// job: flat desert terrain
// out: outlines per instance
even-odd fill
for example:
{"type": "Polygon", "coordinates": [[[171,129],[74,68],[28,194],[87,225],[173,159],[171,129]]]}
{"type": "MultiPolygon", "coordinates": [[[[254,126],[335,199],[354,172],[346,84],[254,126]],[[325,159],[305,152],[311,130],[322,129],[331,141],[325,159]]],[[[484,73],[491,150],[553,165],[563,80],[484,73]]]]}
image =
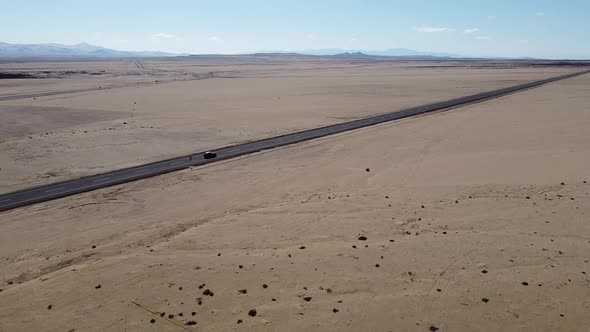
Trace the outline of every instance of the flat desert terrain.
{"type": "MultiPolygon", "coordinates": [[[[475,105],[364,129],[1,213],[0,221],[0,331],[407,331],[582,331],[590,324],[590,77],[585,75],[475,105]]],[[[2,180],[4,191],[37,181],[43,173],[62,169],[53,178],[62,178],[166,156],[382,112],[563,73],[563,69],[414,68],[378,63],[362,69],[350,64],[286,71],[256,70],[233,73],[231,77],[118,88],[104,91],[4,101],[0,105],[1,114],[28,114],[29,119],[7,129],[3,121],[2,180]],[[47,134],[37,132],[37,126],[45,126],[47,134]]]]}
{"type": "Polygon", "coordinates": [[[16,79],[0,79],[0,194],[41,184],[79,177],[280,134],[323,126],[541,79],[579,70],[575,67],[523,62],[481,61],[413,61],[280,56],[204,57],[199,56],[174,59],[131,59],[104,61],[0,62],[0,73],[22,76],[16,79]]]}

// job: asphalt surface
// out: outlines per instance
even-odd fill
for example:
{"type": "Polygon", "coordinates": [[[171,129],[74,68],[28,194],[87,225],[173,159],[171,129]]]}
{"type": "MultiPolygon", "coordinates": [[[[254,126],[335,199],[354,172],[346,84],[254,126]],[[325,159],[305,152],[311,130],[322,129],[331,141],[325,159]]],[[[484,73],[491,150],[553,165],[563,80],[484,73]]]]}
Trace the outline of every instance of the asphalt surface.
{"type": "Polygon", "coordinates": [[[513,93],[537,87],[549,83],[585,74],[590,72],[588,70],[515,86],[458,98],[450,100],[411,108],[344,123],[293,133],[213,150],[218,155],[214,158],[205,159],[202,152],[190,155],[90,176],[37,187],[6,194],[0,196],[0,211],[5,211],[20,207],[90,191],[171,172],[228,159],[265,150],[292,144],[356,129],[427,113],[442,111],[458,107],[481,102],[513,93]]]}

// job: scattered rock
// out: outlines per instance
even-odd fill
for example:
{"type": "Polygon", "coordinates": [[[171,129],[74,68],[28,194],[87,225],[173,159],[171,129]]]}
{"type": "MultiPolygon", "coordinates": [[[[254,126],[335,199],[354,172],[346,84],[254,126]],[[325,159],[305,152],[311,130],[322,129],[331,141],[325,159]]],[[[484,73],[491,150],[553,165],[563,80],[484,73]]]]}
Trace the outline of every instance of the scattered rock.
{"type": "Polygon", "coordinates": [[[101,286],[99,283],[96,287],[95,285],[95,289],[100,289],[101,287],[101,286]]]}
{"type": "Polygon", "coordinates": [[[528,282],[522,282],[521,284],[524,286],[528,286],[529,285],[528,282]]]}
{"type": "Polygon", "coordinates": [[[302,298],[305,300],[303,301],[310,302],[312,299],[312,297],[309,296],[307,297],[302,298]]]}
{"type": "Polygon", "coordinates": [[[267,284],[263,284],[262,286],[264,289],[268,288],[268,285],[267,284]]]}
{"type": "Polygon", "coordinates": [[[434,324],[433,326],[432,324],[429,328],[429,331],[434,331],[432,332],[437,331],[440,329],[436,326],[434,324]]]}
{"type": "Polygon", "coordinates": [[[366,172],[370,172],[370,168],[366,168],[366,172]]]}
{"type": "Polygon", "coordinates": [[[486,270],[482,270],[481,273],[484,274],[488,273],[488,271],[486,270]]]}
{"type": "Polygon", "coordinates": [[[205,289],[205,291],[203,291],[203,295],[210,296],[214,296],[214,293],[209,289],[205,289]]]}
{"type": "Polygon", "coordinates": [[[331,311],[333,311],[333,313],[338,313],[339,311],[339,310],[335,308],[331,311]]]}
{"type": "Polygon", "coordinates": [[[363,236],[361,236],[357,239],[361,241],[366,241],[367,239],[367,237],[363,236]]]}
{"type": "Polygon", "coordinates": [[[482,298],[482,300],[481,298],[482,302],[487,303],[489,302],[489,299],[487,298],[482,298]]]}
{"type": "Polygon", "coordinates": [[[174,315],[173,314],[169,314],[168,317],[169,319],[173,319],[174,317],[174,315]]]}
{"type": "Polygon", "coordinates": [[[150,322],[150,323],[154,324],[155,323],[155,319],[151,319],[150,322]]]}
{"type": "Polygon", "coordinates": [[[96,247],[96,245],[92,245],[92,249],[95,249],[96,247]]]}
{"type": "Polygon", "coordinates": [[[194,316],[196,315],[196,312],[192,311],[194,312],[191,312],[191,315],[194,316]]]}
{"type": "Polygon", "coordinates": [[[53,304],[51,304],[46,307],[48,308],[46,309],[51,310],[53,306],[51,305],[53,304]]]}
{"type": "Polygon", "coordinates": [[[195,325],[198,323],[195,321],[191,321],[193,320],[186,322],[185,325],[190,326],[195,325]]]}
{"type": "Polygon", "coordinates": [[[238,319],[237,322],[237,324],[241,324],[243,321],[240,319],[238,319]]]}
{"type": "Polygon", "coordinates": [[[257,312],[256,309],[251,309],[248,313],[249,316],[253,317],[257,316],[257,312]]]}
{"type": "Polygon", "coordinates": [[[302,250],[307,248],[304,246],[300,246],[299,249],[302,250]]]}
{"type": "Polygon", "coordinates": [[[247,294],[247,289],[242,289],[238,290],[239,293],[242,294],[247,294]]]}

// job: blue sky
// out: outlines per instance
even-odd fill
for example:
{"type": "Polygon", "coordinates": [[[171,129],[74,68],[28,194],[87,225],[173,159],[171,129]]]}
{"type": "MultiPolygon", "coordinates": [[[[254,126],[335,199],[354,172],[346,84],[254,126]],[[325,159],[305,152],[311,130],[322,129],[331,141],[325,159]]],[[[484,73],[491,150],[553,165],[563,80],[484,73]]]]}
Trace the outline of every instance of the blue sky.
{"type": "Polygon", "coordinates": [[[36,1],[24,0],[16,1],[0,0],[2,15],[0,22],[0,41],[12,43],[43,43],[50,42],[70,44],[85,42],[122,50],[159,50],[171,52],[206,53],[236,53],[266,50],[292,50],[330,48],[379,50],[391,48],[407,48],[425,51],[443,52],[474,56],[529,56],[553,58],[590,58],[590,1],[586,0],[480,0],[351,1],[317,0],[218,0],[214,1],[146,0],[113,0],[91,1],[69,0],[36,1]]]}

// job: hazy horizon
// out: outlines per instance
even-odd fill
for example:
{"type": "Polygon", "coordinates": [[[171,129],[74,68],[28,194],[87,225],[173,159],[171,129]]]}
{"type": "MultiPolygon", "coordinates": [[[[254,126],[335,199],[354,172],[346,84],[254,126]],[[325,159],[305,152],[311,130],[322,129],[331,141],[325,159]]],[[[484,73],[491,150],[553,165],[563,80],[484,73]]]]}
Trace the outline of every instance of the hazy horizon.
{"type": "Polygon", "coordinates": [[[425,52],[446,53],[472,57],[520,57],[590,59],[590,46],[586,32],[590,30],[590,24],[586,18],[590,3],[582,1],[555,2],[551,1],[482,1],[475,3],[464,1],[441,2],[428,0],[418,2],[398,1],[323,1],[319,3],[308,1],[240,1],[230,0],[211,2],[169,1],[129,1],[121,3],[110,0],[97,3],[84,3],[63,0],[51,2],[34,1],[8,3],[3,6],[8,14],[0,23],[0,42],[32,44],[41,43],[78,44],[83,42],[123,51],[159,51],[173,53],[208,54],[235,54],[259,52],[267,50],[294,51],[318,49],[367,50],[372,51],[403,48],[425,52]]]}

